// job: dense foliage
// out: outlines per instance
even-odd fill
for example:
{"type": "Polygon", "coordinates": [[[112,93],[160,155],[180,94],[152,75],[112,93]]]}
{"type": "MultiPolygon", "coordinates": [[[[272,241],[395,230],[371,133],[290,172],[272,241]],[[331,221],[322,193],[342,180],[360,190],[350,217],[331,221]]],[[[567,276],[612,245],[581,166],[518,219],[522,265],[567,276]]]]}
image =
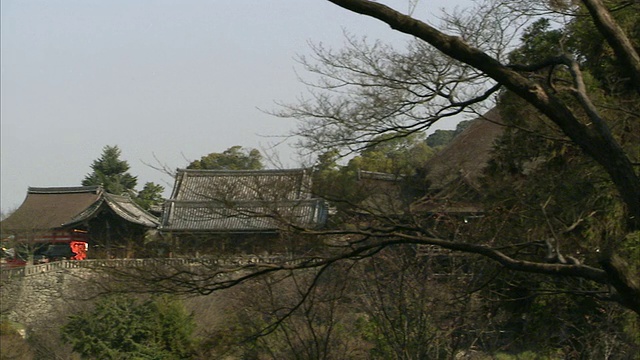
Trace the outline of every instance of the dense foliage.
{"type": "Polygon", "coordinates": [[[194,339],[193,335],[194,326],[193,316],[188,314],[180,302],[166,297],[162,297],[144,301],[124,296],[111,296],[99,300],[92,311],[78,313],[70,316],[68,323],[63,326],[62,331],[63,340],[73,345],[73,350],[90,359],[189,359],[193,354],[194,339]]]}
{"type": "Polygon", "coordinates": [[[470,124],[470,120],[465,120],[458,123],[455,130],[445,130],[439,129],[435,130],[432,134],[427,137],[426,142],[427,145],[432,148],[440,148],[448,144],[454,137],[458,135],[467,128],[470,124]]]}
{"type": "Polygon", "coordinates": [[[219,170],[256,170],[263,169],[262,156],[258,149],[245,149],[241,146],[233,146],[220,153],[211,153],[203,157],[199,160],[195,160],[188,165],[186,169],[219,170]]]}
{"type": "Polygon", "coordinates": [[[156,184],[152,182],[146,182],[142,190],[139,191],[137,195],[134,199],[138,205],[139,205],[143,208],[148,210],[155,206],[159,205],[163,203],[164,199],[162,195],[164,190],[163,186],[156,184]]]}

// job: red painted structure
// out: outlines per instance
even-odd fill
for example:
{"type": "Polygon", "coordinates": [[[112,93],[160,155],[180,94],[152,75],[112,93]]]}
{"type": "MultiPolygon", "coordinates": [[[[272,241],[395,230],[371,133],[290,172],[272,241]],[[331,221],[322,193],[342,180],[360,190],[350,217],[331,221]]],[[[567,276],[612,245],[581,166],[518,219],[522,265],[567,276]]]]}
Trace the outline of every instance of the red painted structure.
{"type": "Polygon", "coordinates": [[[8,248],[10,244],[3,244],[2,251],[2,267],[11,268],[27,265],[30,249],[34,250],[34,263],[39,263],[62,260],[84,260],[87,258],[89,239],[87,231],[74,229],[72,230],[54,231],[37,236],[28,242],[23,239],[12,239],[13,247],[8,248]]]}
{"type": "Polygon", "coordinates": [[[120,257],[130,256],[123,251],[128,251],[137,245],[144,246],[144,237],[147,230],[157,228],[158,218],[148,213],[127,196],[120,196],[108,193],[100,186],[29,188],[24,203],[8,217],[0,222],[0,234],[3,248],[11,251],[3,251],[2,256],[5,267],[11,255],[17,263],[33,257],[35,263],[66,259],[79,260],[86,259],[89,245],[94,256],[113,256],[116,251],[120,251],[120,257]]]}

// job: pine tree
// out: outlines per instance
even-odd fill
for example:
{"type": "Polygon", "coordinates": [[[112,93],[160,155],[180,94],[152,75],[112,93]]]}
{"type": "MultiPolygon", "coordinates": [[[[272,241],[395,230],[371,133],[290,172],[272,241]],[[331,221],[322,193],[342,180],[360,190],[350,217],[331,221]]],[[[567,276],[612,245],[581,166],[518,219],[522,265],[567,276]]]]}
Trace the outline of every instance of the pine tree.
{"type": "Polygon", "coordinates": [[[134,200],[135,200],[138,205],[147,210],[151,209],[152,206],[161,204],[164,200],[162,196],[163,190],[164,192],[164,187],[155,183],[151,182],[147,182],[134,200]]]}
{"type": "Polygon", "coordinates": [[[107,192],[118,195],[123,195],[132,193],[137,183],[137,177],[130,174],[128,171],[130,167],[127,161],[120,159],[121,151],[118,146],[105,146],[101,157],[93,161],[91,167],[93,171],[86,175],[82,183],[83,186],[101,185],[107,192]]]}
{"type": "Polygon", "coordinates": [[[76,313],[70,317],[68,322],[62,328],[63,341],[72,345],[74,351],[91,358],[112,359],[184,359],[192,357],[195,343],[193,335],[195,324],[193,316],[188,313],[181,302],[167,297],[159,297],[144,301],[126,295],[113,295],[98,300],[93,311],[76,313]]]}

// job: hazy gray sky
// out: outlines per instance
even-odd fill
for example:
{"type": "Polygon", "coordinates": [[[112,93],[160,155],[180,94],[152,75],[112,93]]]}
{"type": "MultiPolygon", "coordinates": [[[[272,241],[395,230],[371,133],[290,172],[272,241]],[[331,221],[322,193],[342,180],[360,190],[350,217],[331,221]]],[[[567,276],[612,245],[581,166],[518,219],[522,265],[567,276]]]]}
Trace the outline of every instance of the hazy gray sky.
{"type": "MultiPolygon", "coordinates": [[[[156,164],[155,157],[172,169],[186,166],[190,160],[237,145],[264,149],[279,141],[265,136],[286,134],[295,127],[295,122],[268,115],[257,109],[275,109],[274,101],[292,101],[305,90],[297,79],[295,71],[302,71],[293,58],[309,52],[308,42],[322,43],[338,49],[344,41],[343,32],[400,43],[408,39],[373,19],[351,13],[323,0],[170,0],[1,0],[1,209],[6,211],[21,205],[29,186],[77,186],[89,171],[91,162],[100,156],[104,145],[118,145],[138,179],[139,189],[147,180],[159,183],[170,189],[173,179],[144,164],[156,164]]],[[[418,16],[434,21],[441,7],[467,2],[461,1],[426,1],[418,16]]],[[[290,147],[284,144],[275,148],[286,166],[295,166],[299,163],[290,147]]],[[[388,1],[400,10],[407,9],[406,0],[388,1]]]]}

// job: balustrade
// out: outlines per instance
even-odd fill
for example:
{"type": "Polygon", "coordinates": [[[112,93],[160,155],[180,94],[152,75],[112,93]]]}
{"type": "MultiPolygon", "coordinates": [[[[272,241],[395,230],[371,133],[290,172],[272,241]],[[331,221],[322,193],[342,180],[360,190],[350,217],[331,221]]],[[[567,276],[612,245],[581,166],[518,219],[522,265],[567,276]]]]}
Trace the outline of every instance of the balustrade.
{"type": "Polygon", "coordinates": [[[274,255],[263,256],[251,255],[243,255],[215,258],[159,258],[137,259],[89,259],[80,261],[76,260],[63,260],[40,264],[7,269],[1,269],[1,275],[2,279],[8,279],[23,276],[29,276],[58,270],[80,268],[117,267],[140,267],[152,265],[179,266],[205,265],[208,266],[242,266],[264,264],[298,264],[304,262],[304,259],[292,259],[288,255],[274,255]]]}

